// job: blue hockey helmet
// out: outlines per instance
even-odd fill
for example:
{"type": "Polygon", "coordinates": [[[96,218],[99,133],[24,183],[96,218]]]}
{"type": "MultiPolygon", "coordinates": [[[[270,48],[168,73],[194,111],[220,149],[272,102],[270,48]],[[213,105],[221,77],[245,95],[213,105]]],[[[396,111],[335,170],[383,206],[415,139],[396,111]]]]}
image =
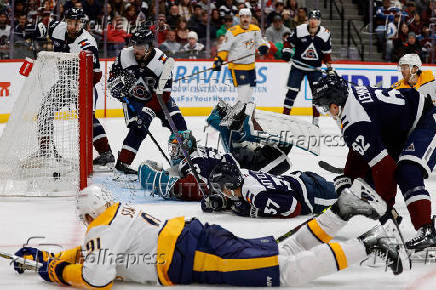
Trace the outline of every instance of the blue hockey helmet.
{"type": "Polygon", "coordinates": [[[328,112],[331,104],[335,104],[339,106],[343,106],[347,100],[348,92],[348,82],[340,76],[336,74],[328,74],[319,80],[318,82],[313,84],[313,88],[312,92],[313,96],[313,104],[318,107],[322,108],[323,112],[328,112]]]}
{"type": "Polygon", "coordinates": [[[239,198],[235,196],[233,191],[243,185],[243,179],[242,174],[237,165],[233,163],[227,162],[224,162],[217,164],[211,172],[208,179],[209,187],[212,193],[222,194],[234,200],[238,200],[239,198]],[[228,195],[223,192],[225,189],[230,190],[233,196],[228,195]]]}
{"type": "MultiPolygon", "coordinates": [[[[171,165],[173,166],[178,164],[185,158],[183,152],[180,147],[178,140],[174,133],[169,136],[168,148],[170,157],[171,165]]],[[[183,147],[189,155],[197,149],[197,141],[193,135],[191,130],[186,130],[184,131],[178,131],[178,135],[179,135],[183,143],[183,147]]]]}

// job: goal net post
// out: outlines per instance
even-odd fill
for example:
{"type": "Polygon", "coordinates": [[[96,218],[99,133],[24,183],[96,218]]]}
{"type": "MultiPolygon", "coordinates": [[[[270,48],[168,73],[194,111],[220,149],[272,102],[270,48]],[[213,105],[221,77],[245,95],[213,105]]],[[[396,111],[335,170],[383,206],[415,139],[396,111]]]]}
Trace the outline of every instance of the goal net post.
{"type": "Polygon", "coordinates": [[[78,190],[87,186],[87,180],[92,171],[92,123],[93,101],[93,57],[89,52],[72,53],[40,52],[28,77],[23,79],[24,84],[17,98],[7,124],[0,139],[0,195],[31,196],[45,196],[72,195],[78,190]]]}

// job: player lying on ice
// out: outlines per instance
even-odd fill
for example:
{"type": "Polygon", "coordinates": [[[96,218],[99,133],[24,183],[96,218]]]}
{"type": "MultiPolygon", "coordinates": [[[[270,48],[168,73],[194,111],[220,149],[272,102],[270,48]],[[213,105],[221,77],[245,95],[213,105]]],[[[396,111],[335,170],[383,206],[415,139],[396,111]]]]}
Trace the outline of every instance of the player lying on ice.
{"type": "MultiPolygon", "coordinates": [[[[242,196],[236,200],[230,200],[209,187],[210,182],[208,180],[215,168],[220,166],[224,163],[235,168],[235,172],[239,172],[238,160],[228,153],[221,154],[209,147],[197,146],[197,142],[190,131],[182,131],[180,135],[201,181],[203,190],[209,197],[204,198],[198,189],[198,185],[188,164],[182,153],[174,135],[170,135],[169,146],[170,157],[173,167],[168,170],[163,170],[154,162],[148,161],[140,165],[138,172],[140,182],[143,188],[165,198],[174,197],[183,200],[202,200],[202,208],[205,212],[220,211],[228,209],[239,215],[255,217],[260,216],[291,218],[301,214],[318,213],[334,203],[337,198],[334,184],[326,180],[314,172],[304,172],[296,171],[286,175],[274,175],[267,172],[244,170],[243,192],[251,191],[249,195],[242,196]]],[[[249,169],[257,166],[246,163],[249,169]]],[[[262,155],[257,159],[262,160],[262,155]]]]}
{"type": "Polygon", "coordinates": [[[413,224],[418,233],[415,238],[406,243],[406,247],[411,250],[419,251],[432,246],[436,246],[436,233],[433,221],[431,217],[431,198],[424,184],[424,178],[428,178],[436,164],[436,155],[434,143],[436,138],[436,108],[432,105],[431,94],[421,94],[412,88],[388,89],[375,88],[364,86],[359,86],[349,83],[339,76],[335,75],[328,75],[320,80],[314,87],[314,104],[321,107],[340,123],[343,136],[349,150],[343,175],[336,178],[336,183],[342,183],[344,187],[350,187],[354,178],[365,178],[369,182],[374,184],[376,192],[385,200],[388,206],[387,214],[381,219],[382,223],[392,218],[392,209],[394,205],[397,187],[397,182],[402,192],[413,224]]]}
{"type": "MultiPolygon", "coordinates": [[[[358,237],[344,242],[330,242],[336,233],[355,215],[363,215],[372,219],[378,218],[386,209],[386,204],[376,199],[377,195],[373,194],[371,204],[350,191],[344,191],[335,204],[323,214],[309,221],[288,238],[278,244],[272,236],[249,239],[240,238],[218,225],[202,224],[198,219],[172,218],[162,222],[136,207],[131,205],[112,202],[111,193],[94,184],[78,193],[77,206],[79,215],[88,226],[83,244],[75,248],[54,254],[27,247],[19,249],[16,255],[43,262],[38,272],[43,279],[64,286],[72,286],[93,289],[111,289],[115,280],[171,285],[199,283],[206,284],[225,284],[237,286],[290,286],[299,285],[346,268],[361,261],[372,253],[387,257],[387,261],[394,274],[400,274],[402,270],[402,263],[395,244],[390,244],[390,239],[386,237],[378,226],[358,237]]],[[[13,267],[21,274],[23,270],[17,262],[13,267]]],[[[230,190],[224,185],[221,189],[225,192],[230,190]]]]}

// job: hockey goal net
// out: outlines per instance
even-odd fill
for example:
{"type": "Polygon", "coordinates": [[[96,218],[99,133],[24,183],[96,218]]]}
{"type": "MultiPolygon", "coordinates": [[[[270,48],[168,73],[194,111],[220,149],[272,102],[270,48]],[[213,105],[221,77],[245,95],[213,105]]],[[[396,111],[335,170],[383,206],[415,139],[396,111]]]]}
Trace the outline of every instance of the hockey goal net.
{"type": "Polygon", "coordinates": [[[86,186],[87,178],[92,171],[92,121],[93,99],[92,66],[92,55],[85,52],[75,53],[40,52],[28,77],[24,79],[24,83],[16,101],[8,122],[0,139],[0,195],[46,196],[67,195],[74,194],[77,190],[86,186]]]}

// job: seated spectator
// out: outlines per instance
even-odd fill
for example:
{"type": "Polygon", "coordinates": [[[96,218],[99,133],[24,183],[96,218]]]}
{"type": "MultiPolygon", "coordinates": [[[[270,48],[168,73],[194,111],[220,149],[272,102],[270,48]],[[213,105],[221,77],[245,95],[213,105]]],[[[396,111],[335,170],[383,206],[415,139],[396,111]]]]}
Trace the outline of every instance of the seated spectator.
{"type": "Polygon", "coordinates": [[[75,3],[80,2],[81,1],[75,0],[67,0],[64,5],[64,7],[65,11],[69,10],[71,8],[75,7],[75,3]]]}
{"type": "Polygon", "coordinates": [[[422,58],[425,63],[429,63],[431,62],[432,42],[434,38],[433,36],[432,38],[431,32],[428,25],[424,25],[422,29],[422,31],[421,38],[419,42],[421,47],[422,47],[422,58]]]}
{"type": "Polygon", "coordinates": [[[230,15],[225,15],[224,18],[224,23],[219,30],[216,31],[216,36],[219,37],[222,35],[225,35],[228,29],[230,29],[233,25],[233,17],[230,15]]]}
{"type": "Polygon", "coordinates": [[[22,14],[18,16],[18,24],[15,26],[14,31],[14,43],[17,44],[24,44],[26,39],[27,39],[26,34],[27,20],[27,16],[24,14],[22,14]]]}
{"type": "Polygon", "coordinates": [[[285,9],[289,11],[291,19],[295,17],[297,13],[298,9],[298,4],[296,0],[289,0],[285,1],[285,9]]]}
{"type": "Polygon", "coordinates": [[[226,15],[236,15],[239,10],[237,9],[235,5],[233,5],[233,1],[231,0],[225,0],[225,1],[219,8],[220,12],[220,16],[223,17],[226,15]]]}
{"type": "Polygon", "coordinates": [[[216,9],[215,3],[213,3],[209,0],[199,0],[201,1],[197,1],[198,5],[200,5],[204,11],[208,11],[209,9],[209,3],[210,5],[210,9],[212,10],[216,9]]]}
{"type": "Polygon", "coordinates": [[[179,11],[180,16],[187,20],[190,19],[193,13],[193,9],[190,0],[181,0],[178,5],[179,11]]]}
{"type": "Polygon", "coordinates": [[[420,14],[416,13],[414,16],[414,20],[410,24],[409,30],[415,32],[418,38],[421,36],[422,29],[424,25],[425,24],[421,21],[421,17],[420,14]]]}
{"type": "Polygon", "coordinates": [[[82,2],[84,13],[88,16],[90,20],[97,20],[99,14],[102,9],[98,1],[94,0],[84,0],[82,2]]]}
{"type": "Polygon", "coordinates": [[[215,31],[218,31],[221,27],[223,24],[223,20],[220,16],[219,11],[217,9],[213,9],[211,14],[211,18],[210,25],[214,27],[215,31]]]}
{"type": "MultiPolygon", "coordinates": [[[[207,40],[207,36],[208,20],[209,16],[207,11],[202,11],[201,23],[199,23],[194,31],[196,31],[198,35],[199,41],[200,42],[204,44],[206,44],[207,40]]],[[[215,40],[216,36],[216,32],[215,28],[211,25],[209,27],[210,39],[211,41],[215,40]]]]}
{"type": "Polygon", "coordinates": [[[124,14],[124,5],[123,0],[112,0],[111,2],[113,10],[115,15],[123,16],[124,14]]]}
{"type": "Polygon", "coordinates": [[[14,14],[16,21],[20,15],[25,15],[26,13],[25,1],[23,0],[16,0],[15,3],[14,14]]]}
{"type": "Polygon", "coordinates": [[[187,27],[187,23],[186,19],[182,18],[181,19],[177,26],[176,33],[176,39],[179,43],[183,44],[187,43],[189,30],[187,27]]]}
{"type": "Polygon", "coordinates": [[[430,19],[434,16],[432,15],[436,15],[436,2],[434,1],[428,1],[427,4],[426,8],[421,12],[422,19],[424,23],[430,23],[430,19]]]}
{"type": "Polygon", "coordinates": [[[203,44],[199,43],[198,42],[198,36],[196,32],[191,30],[188,34],[188,43],[184,45],[182,49],[183,55],[184,58],[195,59],[201,58],[205,58],[204,49],[205,48],[203,44]]]}
{"type": "Polygon", "coordinates": [[[175,31],[178,22],[179,22],[181,17],[179,13],[179,8],[176,4],[170,6],[169,14],[167,18],[167,23],[173,31],[174,29],[175,31]]]}
{"type": "Polygon", "coordinates": [[[108,50],[108,55],[109,57],[113,57],[117,56],[124,47],[126,42],[126,38],[130,37],[130,36],[124,29],[123,31],[122,18],[119,16],[115,16],[112,22],[108,26],[107,32],[108,50]]]}
{"type": "Polygon", "coordinates": [[[282,16],[282,13],[284,9],[284,4],[283,0],[277,0],[276,4],[275,5],[275,10],[268,14],[267,19],[267,26],[270,26],[273,22],[275,18],[276,20],[276,16],[282,16]]]}
{"type": "Polygon", "coordinates": [[[166,24],[166,19],[165,14],[159,14],[158,16],[158,20],[157,25],[153,25],[149,28],[156,34],[157,32],[157,37],[158,43],[159,45],[165,41],[167,32],[168,32],[169,28],[168,24],[166,24]]]}
{"type": "MultiPolygon", "coordinates": [[[[408,41],[401,47],[399,51],[400,51],[399,55],[400,57],[405,54],[417,54],[421,56],[422,52],[422,49],[420,45],[417,41],[415,32],[411,31],[408,35],[408,41]]],[[[399,60],[393,60],[396,62],[399,60]]]]}
{"type": "Polygon", "coordinates": [[[202,18],[203,10],[200,5],[194,5],[194,12],[188,22],[188,29],[196,31],[198,27],[201,23],[202,22],[202,18]]]}
{"type": "Polygon", "coordinates": [[[136,7],[133,5],[129,3],[125,6],[125,14],[124,16],[127,22],[127,27],[124,29],[128,32],[130,32],[132,27],[134,28],[136,26],[137,12],[136,7]]]}
{"type": "Polygon", "coordinates": [[[293,20],[292,21],[292,25],[291,23],[290,29],[294,29],[298,26],[302,24],[306,24],[308,23],[307,14],[307,9],[305,8],[298,8],[297,13],[293,20]]]}
{"type": "Polygon", "coordinates": [[[283,19],[283,23],[285,27],[291,28],[292,24],[292,18],[290,12],[290,10],[289,9],[285,9],[282,14],[283,19]]]}
{"type": "Polygon", "coordinates": [[[181,48],[181,44],[176,42],[176,32],[173,30],[169,30],[167,33],[167,37],[166,41],[162,43],[159,47],[160,49],[168,55],[170,56],[174,56],[180,49],[181,48]]]}
{"type": "MultiPolygon", "coordinates": [[[[403,44],[407,42],[408,38],[409,30],[409,26],[405,23],[403,23],[399,32],[398,33],[396,38],[394,38],[393,43],[394,48],[393,49],[394,52],[398,52],[403,45],[403,44]]],[[[395,57],[393,58],[395,59],[399,59],[399,56],[395,57]]]]}
{"type": "Polygon", "coordinates": [[[267,28],[265,35],[266,36],[266,40],[272,42],[272,43],[281,42],[283,41],[282,37],[285,32],[290,32],[290,29],[284,26],[283,23],[282,17],[278,15],[276,15],[273,20],[273,24],[271,26],[267,28]]]}

